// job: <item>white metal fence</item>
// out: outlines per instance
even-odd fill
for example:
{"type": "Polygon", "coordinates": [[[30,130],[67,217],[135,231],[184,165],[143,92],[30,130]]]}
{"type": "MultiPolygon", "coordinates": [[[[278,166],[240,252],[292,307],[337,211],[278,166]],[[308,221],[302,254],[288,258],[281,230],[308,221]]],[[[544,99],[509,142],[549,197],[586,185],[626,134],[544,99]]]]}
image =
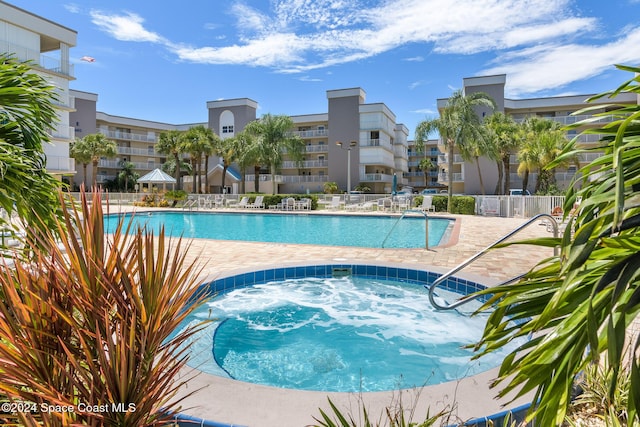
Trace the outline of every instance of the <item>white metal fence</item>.
{"type": "MultiPolygon", "coordinates": [[[[557,207],[563,207],[564,196],[491,196],[472,196],[476,201],[476,214],[484,216],[515,217],[529,218],[541,213],[549,214],[557,207]]],[[[327,204],[336,196],[340,197],[340,205],[362,204],[368,202],[374,202],[383,198],[391,198],[389,194],[366,194],[339,195],[323,194],[318,195],[318,199],[321,206],[327,204]]],[[[139,200],[148,193],[130,193],[104,192],[103,201],[116,205],[130,205],[139,200]]],[[[227,194],[223,197],[228,202],[238,201],[242,195],[236,194],[227,194]]],[[[190,194],[187,200],[200,200],[214,195],[196,194],[190,194]]],[[[395,198],[412,199],[419,195],[399,195],[395,198]]],[[[74,198],[79,199],[79,193],[71,193],[74,198]]],[[[413,200],[409,200],[408,206],[413,206],[413,200]]],[[[445,197],[447,195],[437,195],[445,197]]]]}

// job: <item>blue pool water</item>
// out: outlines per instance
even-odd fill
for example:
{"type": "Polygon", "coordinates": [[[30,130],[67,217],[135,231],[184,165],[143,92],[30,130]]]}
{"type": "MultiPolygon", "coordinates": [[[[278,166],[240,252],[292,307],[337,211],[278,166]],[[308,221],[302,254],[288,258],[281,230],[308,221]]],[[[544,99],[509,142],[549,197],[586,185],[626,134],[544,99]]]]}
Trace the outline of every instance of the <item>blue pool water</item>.
{"type": "MultiPolygon", "coordinates": [[[[163,224],[167,233],[176,236],[181,235],[190,238],[308,244],[367,247],[380,248],[390,230],[397,224],[383,246],[389,248],[417,248],[425,246],[425,222],[424,217],[405,218],[398,222],[398,218],[377,216],[271,214],[153,212],[136,214],[133,220],[139,224],[146,224],[155,231],[163,224]]],[[[441,218],[429,218],[429,247],[438,246],[453,221],[441,218]]],[[[107,216],[106,225],[108,233],[115,228],[117,216],[107,216]]],[[[124,216],[126,223],[132,220],[129,214],[124,216]]]]}
{"type": "MultiPolygon", "coordinates": [[[[185,323],[193,325],[204,319],[216,319],[192,339],[190,366],[208,373],[253,383],[293,389],[349,392],[394,390],[451,381],[498,366],[505,353],[497,353],[477,361],[471,361],[472,352],[462,346],[476,342],[481,336],[486,318],[469,316],[455,311],[439,313],[432,308],[422,282],[372,277],[347,276],[343,277],[308,277],[270,281],[250,286],[241,286],[223,293],[197,309],[185,323]]],[[[443,289],[437,296],[452,301],[462,295],[443,289]]],[[[238,276],[233,280],[250,281],[246,277],[238,276]]],[[[459,281],[454,286],[471,286],[459,281]]],[[[220,286],[232,286],[226,279],[220,286]]],[[[402,275],[401,269],[393,269],[394,273],[402,275]]]]}

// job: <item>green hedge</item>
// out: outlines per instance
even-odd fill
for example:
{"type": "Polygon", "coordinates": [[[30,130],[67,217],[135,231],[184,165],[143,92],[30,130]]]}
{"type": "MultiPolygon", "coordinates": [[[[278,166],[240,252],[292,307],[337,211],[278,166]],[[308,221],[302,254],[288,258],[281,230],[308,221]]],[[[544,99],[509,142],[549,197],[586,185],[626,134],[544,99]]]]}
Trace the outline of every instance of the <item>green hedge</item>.
{"type": "MultiPolygon", "coordinates": [[[[304,198],[311,199],[311,210],[316,210],[318,206],[318,195],[296,194],[279,194],[277,195],[264,195],[263,203],[264,203],[266,209],[268,209],[270,205],[275,205],[279,204],[282,200],[287,198],[292,197],[296,200],[300,200],[304,198]]],[[[255,196],[251,196],[249,201],[253,202],[255,200],[255,196]]]]}
{"type": "MultiPolygon", "coordinates": [[[[453,196],[452,203],[452,214],[460,214],[475,215],[475,199],[470,196],[453,196]]],[[[447,196],[443,195],[434,195],[432,198],[432,203],[436,212],[447,212],[447,196]]],[[[413,203],[415,207],[421,206],[423,201],[423,196],[421,195],[415,197],[413,203]]]]}

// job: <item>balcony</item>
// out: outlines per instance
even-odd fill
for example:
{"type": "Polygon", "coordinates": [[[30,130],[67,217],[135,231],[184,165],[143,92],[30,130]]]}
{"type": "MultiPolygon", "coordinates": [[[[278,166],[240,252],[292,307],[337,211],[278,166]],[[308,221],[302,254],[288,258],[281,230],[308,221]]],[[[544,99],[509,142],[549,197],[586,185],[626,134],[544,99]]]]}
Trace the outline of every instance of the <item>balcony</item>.
{"type": "Polygon", "coordinates": [[[115,131],[108,131],[103,129],[99,129],[98,132],[106,136],[111,139],[118,139],[132,141],[148,142],[155,143],[157,139],[156,135],[150,135],[146,133],[127,132],[115,131]]]}
{"type": "MultiPolygon", "coordinates": [[[[271,182],[271,174],[260,174],[259,177],[259,181],[262,182],[271,182]]],[[[255,176],[252,172],[251,174],[245,174],[245,180],[251,182],[255,181],[255,176]]],[[[283,176],[281,175],[275,175],[275,182],[278,183],[282,183],[283,181],[283,176]]]]}
{"type": "Polygon", "coordinates": [[[360,181],[363,182],[378,182],[391,183],[393,178],[393,175],[388,174],[372,173],[366,173],[368,174],[364,174],[360,175],[360,181]]]}
{"type": "Polygon", "coordinates": [[[313,168],[324,168],[328,167],[328,161],[324,160],[314,160],[312,161],[305,161],[301,163],[290,161],[285,161],[281,164],[283,169],[290,169],[313,168]]]}
{"type": "Polygon", "coordinates": [[[282,180],[278,182],[287,183],[311,183],[324,182],[328,182],[330,176],[326,175],[290,175],[286,176],[281,176],[282,180]]]}
{"type": "Polygon", "coordinates": [[[315,145],[307,145],[306,148],[306,152],[310,153],[313,152],[328,152],[328,145],[324,144],[317,144],[315,145]]]}
{"type": "MultiPolygon", "coordinates": [[[[107,168],[115,168],[120,169],[122,168],[121,161],[111,160],[105,160],[101,159],[98,164],[98,167],[107,168]]],[[[152,170],[159,165],[155,163],[141,162],[130,162],[134,164],[134,169],[139,170],[152,170]]]]}
{"type": "MultiPolygon", "coordinates": [[[[462,173],[454,173],[452,174],[453,182],[464,182],[464,174],[462,173]]],[[[449,174],[445,172],[446,173],[439,173],[438,176],[438,182],[444,183],[448,183],[449,175],[449,174]]]]}
{"type": "Polygon", "coordinates": [[[50,172],[62,172],[75,173],[75,159],[63,156],[58,156],[46,155],[46,169],[50,172]]]}
{"type": "Polygon", "coordinates": [[[118,147],[117,149],[117,153],[120,154],[134,155],[147,156],[161,156],[161,154],[157,153],[155,150],[143,149],[127,147],[118,147]]]}
{"type": "Polygon", "coordinates": [[[289,135],[296,136],[303,138],[326,137],[328,137],[329,134],[327,129],[315,129],[315,130],[293,131],[290,132],[289,135]]]}
{"type": "Polygon", "coordinates": [[[56,126],[50,129],[50,136],[57,139],[72,140],[75,138],[75,127],[66,126],[61,124],[57,124],[56,126]]]}

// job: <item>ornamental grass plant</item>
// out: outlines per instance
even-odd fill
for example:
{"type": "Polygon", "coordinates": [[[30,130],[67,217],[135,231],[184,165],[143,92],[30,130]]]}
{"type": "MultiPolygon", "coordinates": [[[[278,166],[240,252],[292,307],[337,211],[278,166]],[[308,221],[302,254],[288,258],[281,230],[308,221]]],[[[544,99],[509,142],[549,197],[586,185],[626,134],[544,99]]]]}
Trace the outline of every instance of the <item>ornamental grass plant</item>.
{"type": "Polygon", "coordinates": [[[184,259],[188,248],[180,239],[170,240],[161,229],[157,235],[143,228],[128,229],[120,221],[112,236],[105,233],[101,194],[96,191],[89,195],[83,193],[78,207],[60,193],[60,204],[65,207],[63,218],[55,222],[55,230],[32,224],[27,243],[32,252],[23,260],[16,259],[14,268],[0,264],[0,396],[12,413],[0,413],[0,423],[4,425],[39,426],[153,426],[169,423],[172,412],[180,409],[176,393],[191,377],[178,374],[187,361],[190,336],[199,330],[201,325],[193,326],[174,336],[174,330],[205,297],[198,292],[197,281],[201,269],[184,259]]]}

